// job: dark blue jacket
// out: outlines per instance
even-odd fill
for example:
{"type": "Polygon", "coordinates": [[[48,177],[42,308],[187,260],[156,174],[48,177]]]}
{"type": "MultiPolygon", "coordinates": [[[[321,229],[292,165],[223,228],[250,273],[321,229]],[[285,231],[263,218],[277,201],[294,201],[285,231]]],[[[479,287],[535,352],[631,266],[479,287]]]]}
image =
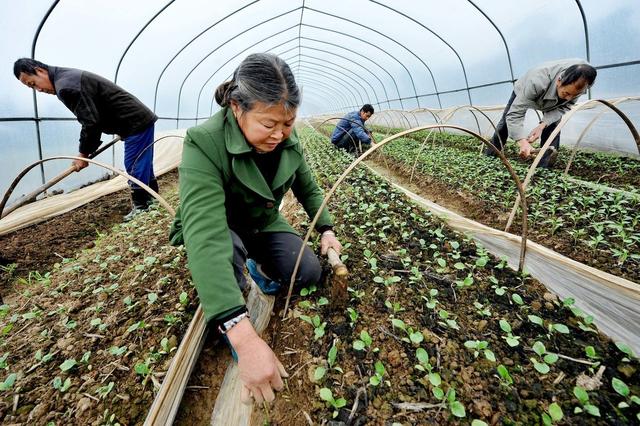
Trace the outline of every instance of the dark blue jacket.
{"type": "Polygon", "coordinates": [[[347,114],[344,118],[340,120],[331,137],[331,142],[335,144],[348,132],[359,139],[363,143],[371,143],[371,137],[363,130],[364,124],[361,118],[359,111],[355,111],[347,114]]]}

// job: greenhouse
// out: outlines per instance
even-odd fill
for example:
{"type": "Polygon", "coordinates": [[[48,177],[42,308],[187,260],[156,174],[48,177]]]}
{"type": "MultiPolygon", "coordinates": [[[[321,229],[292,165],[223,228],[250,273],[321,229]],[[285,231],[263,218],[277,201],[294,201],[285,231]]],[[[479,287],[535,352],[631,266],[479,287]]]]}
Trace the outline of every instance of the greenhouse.
{"type": "Polygon", "coordinates": [[[635,0],[440,1],[336,0],[159,1],[35,0],[0,4],[2,28],[0,135],[4,150],[0,164],[0,423],[10,425],[584,425],[640,425],[640,4],[635,0]]]}

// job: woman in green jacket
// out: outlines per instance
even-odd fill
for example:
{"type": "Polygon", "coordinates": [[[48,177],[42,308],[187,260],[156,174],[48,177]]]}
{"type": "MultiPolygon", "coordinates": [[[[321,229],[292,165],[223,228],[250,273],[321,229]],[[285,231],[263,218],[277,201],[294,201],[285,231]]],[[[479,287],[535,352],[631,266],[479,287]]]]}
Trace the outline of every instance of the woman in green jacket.
{"type": "MultiPolygon", "coordinates": [[[[179,168],[179,190],[181,205],[171,231],[171,242],[186,245],[189,266],[207,321],[211,321],[227,338],[237,357],[240,377],[244,384],[243,401],[249,403],[252,399],[259,403],[274,400],[274,390],[280,390],[287,374],[269,346],[257,335],[247,317],[242,290],[246,284],[243,272],[245,262],[252,277],[266,294],[276,294],[281,288],[286,289],[303,241],[280,214],[278,208],[285,193],[291,189],[310,217],[315,216],[324,198],[304,159],[302,149],[293,126],[300,101],[300,92],[290,68],[282,59],[270,54],[252,54],[245,59],[235,71],[232,80],[217,87],[215,98],[222,109],[202,125],[189,129],[184,141],[182,162],[179,168]]],[[[306,286],[319,282],[321,268],[318,260],[309,247],[305,247],[296,280],[297,285],[306,286]]],[[[329,246],[340,253],[341,247],[333,232],[330,214],[324,209],[315,228],[321,235],[321,253],[325,254],[329,246]]]]}

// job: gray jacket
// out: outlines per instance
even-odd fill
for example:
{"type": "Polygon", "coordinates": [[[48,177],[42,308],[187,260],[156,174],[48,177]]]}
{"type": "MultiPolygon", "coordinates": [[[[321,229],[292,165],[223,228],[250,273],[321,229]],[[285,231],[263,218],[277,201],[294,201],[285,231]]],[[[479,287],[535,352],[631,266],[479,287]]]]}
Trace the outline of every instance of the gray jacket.
{"type": "Polygon", "coordinates": [[[577,100],[566,101],[559,98],[557,92],[556,81],[566,69],[575,64],[587,64],[583,59],[566,59],[558,61],[546,62],[530,70],[514,83],[514,92],[516,96],[506,116],[506,121],[509,135],[516,141],[527,137],[528,133],[523,127],[525,115],[528,109],[536,109],[544,113],[542,121],[548,125],[559,121],[564,113],[570,110],[577,100]]]}

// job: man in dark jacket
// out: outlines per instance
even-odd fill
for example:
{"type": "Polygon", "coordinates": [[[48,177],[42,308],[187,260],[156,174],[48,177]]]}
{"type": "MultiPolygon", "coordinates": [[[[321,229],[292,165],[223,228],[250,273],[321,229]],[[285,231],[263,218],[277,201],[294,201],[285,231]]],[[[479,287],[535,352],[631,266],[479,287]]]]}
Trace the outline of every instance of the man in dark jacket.
{"type": "Polygon", "coordinates": [[[366,104],[358,111],[354,111],[348,114],[339,121],[331,136],[331,141],[336,147],[344,149],[350,152],[362,150],[364,151],[371,147],[371,137],[370,132],[363,124],[373,115],[374,111],[373,105],[366,104]]]}
{"type": "MultiPolygon", "coordinates": [[[[14,63],[14,74],[23,84],[40,92],[55,95],[75,115],[82,127],[80,134],[79,157],[86,158],[98,149],[101,143],[100,138],[102,133],[119,135],[125,142],[125,170],[132,176],[149,186],[157,192],[158,186],[153,170],[153,154],[154,124],[158,117],[134,96],[110,81],[93,73],[77,69],[51,66],[29,58],[21,58],[14,63]]],[[[133,182],[129,182],[133,207],[130,213],[124,219],[129,220],[140,211],[147,209],[153,198],[148,193],[133,182]]],[[[73,164],[78,171],[88,166],[88,161],[74,160],[73,164]]]]}

